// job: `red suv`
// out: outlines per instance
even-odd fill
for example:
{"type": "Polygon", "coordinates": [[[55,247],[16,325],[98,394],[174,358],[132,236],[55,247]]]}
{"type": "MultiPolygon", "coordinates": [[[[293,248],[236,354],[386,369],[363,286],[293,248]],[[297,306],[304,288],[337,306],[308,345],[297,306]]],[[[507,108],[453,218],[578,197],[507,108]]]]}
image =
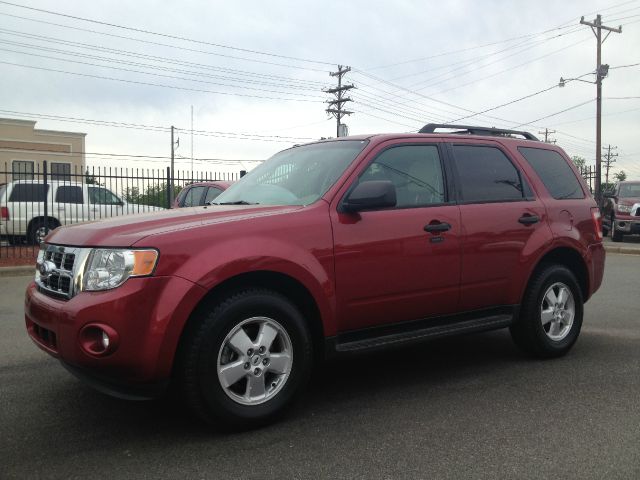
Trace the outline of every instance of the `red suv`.
{"type": "Polygon", "coordinates": [[[180,208],[187,207],[202,206],[210,203],[214,200],[225,190],[230,186],[232,182],[215,180],[217,181],[196,182],[189,184],[182,189],[172,204],[171,208],[180,208]]]}
{"type": "Polygon", "coordinates": [[[556,357],[567,353],[578,337],[583,319],[583,305],[601,285],[605,261],[599,209],[566,154],[559,147],[537,141],[530,133],[475,127],[429,125],[419,133],[347,137],[297,146],[277,154],[219,195],[215,205],[110,219],[55,229],[41,246],[35,281],[27,287],[25,306],[27,331],[35,343],[72,372],[103,391],[128,398],[147,398],[161,394],[170,383],[179,387],[192,409],[208,422],[246,426],[264,422],[281,413],[308,379],[313,363],[329,356],[392,347],[440,337],[508,327],[518,346],[537,357],[556,357]]]}
{"type": "Polygon", "coordinates": [[[605,195],[606,199],[603,210],[603,231],[611,231],[611,237],[614,242],[622,242],[624,234],[640,234],[640,181],[623,181],[618,183],[612,190],[605,195]]]}

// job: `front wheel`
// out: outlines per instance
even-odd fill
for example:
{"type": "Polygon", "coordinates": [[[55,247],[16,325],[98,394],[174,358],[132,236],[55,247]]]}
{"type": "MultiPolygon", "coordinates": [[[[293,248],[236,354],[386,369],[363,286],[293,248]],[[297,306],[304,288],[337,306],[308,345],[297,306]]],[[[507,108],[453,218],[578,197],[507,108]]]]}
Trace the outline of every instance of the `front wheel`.
{"type": "Polygon", "coordinates": [[[183,389],[188,403],[195,413],[211,424],[237,428],[255,427],[265,423],[280,415],[309,378],[312,360],[312,342],[304,318],[295,306],[278,293],[265,290],[250,289],[237,293],[199,315],[195,326],[184,340],[183,389]]]}
{"type": "Polygon", "coordinates": [[[513,339],[518,346],[530,354],[543,358],[557,357],[566,354],[571,348],[579,336],[583,318],[583,302],[581,290],[573,273],[565,267],[560,265],[547,265],[537,271],[530,281],[524,298],[519,317],[510,328],[513,339]]]}
{"type": "Polygon", "coordinates": [[[617,242],[622,242],[623,240],[623,233],[616,229],[615,224],[615,219],[613,216],[611,219],[611,235],[612,241],[617,242]]]}

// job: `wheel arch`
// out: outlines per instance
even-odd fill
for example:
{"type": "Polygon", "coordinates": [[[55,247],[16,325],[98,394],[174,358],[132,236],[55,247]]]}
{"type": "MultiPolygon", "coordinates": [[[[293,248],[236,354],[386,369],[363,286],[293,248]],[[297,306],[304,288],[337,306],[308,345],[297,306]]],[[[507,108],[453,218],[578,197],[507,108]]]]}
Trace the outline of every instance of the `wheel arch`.
{"type": "Polygon", "coordinates": [[[25,233],[28,242],[32,241],[33,229],[40,222],[44,223],[49,222],[53,224],[53,229],[60,227],[61,223],[59,219],[53,216],[49,215],[45,216],[43,215],[39,215],[32,218],[27,225],[25,233]]]}
{"type": "Polygon", "coordinates": [[[307,322],[312,337],[314,356],[321,356],[324,351],[324,330],[320,308],[312,294],[300,281],[284,273],[267,270],[262,270],[238,274],[225,280],[208,291],[195,307],[185,323],[180,334],[174,364],[174,373],[181,358],[185,340],[196,325],[199,314],[236,292],[251,288],[270,290],[283,296],[298,308],[307,322]]]}
{"type": "Polygon", "coordinates": [[[62,226],[61,225],[61,223],[58,218],[54,217],[55,216],[47,215],[46,217],[43,215],[39,215],[34,217],[29,221],[29,222],[27,226],[27,232],[28,234],[35,223],[36,222],[41,221],[43,222],[50,221],[56,225],[56,227],[62,226]]]}
{"type": "Polygon", "coordinates": [[[543,255],[529,274],[525,288],[520,298],[524,298],[527,287],[537,271],[549,264],[562,265],[569,269],[575,276],[580,288],[582,295],[584,301],[588,300],[590,291],[589,280],[589,274],[587,266],[584,259],[580,253],[572,247],[561,246],[552,249],[543,255]]]}

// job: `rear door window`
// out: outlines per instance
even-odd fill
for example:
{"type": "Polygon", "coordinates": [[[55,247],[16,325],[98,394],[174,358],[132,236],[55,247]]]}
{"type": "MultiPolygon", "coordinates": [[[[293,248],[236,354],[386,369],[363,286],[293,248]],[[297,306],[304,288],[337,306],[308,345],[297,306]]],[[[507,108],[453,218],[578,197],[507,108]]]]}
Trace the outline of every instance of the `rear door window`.
{"type": "Polygon", "coordinates": [[[585,197],[581,184],[574,172],[563,157],[555,151],[528,147],[519,147],[518,150],[525,158],[534,170],[552,197],[556,199],[581,199],[585,197]]]}
{"type": "Polygon", "coordinates": [[[198,186],[190,188],[185,197],[183,207],[189,207],[201,205],[200,201],[204,192],[205,186],[198,186]]]}
{"type": "Polygon", "coordinates": [[[28,183],[22,184],[14,184],[9,200],[11,202],[45,202],[49,186],[50,185],[28,183]]]}
{"type": "Polygon", "coordinates": [[[56,195],[55,201],[59,203],[82,204],[83,200],[82,188],[79,186],[59,186],[57,190],[56,195]]]}
{"type": "Polygon", "coordinates": [[[122,203],[120,199],[108,189],[100,187],[95,187],[89,186],[88,188],[89,200],[91,204],[108,205],[121,205],[122,203]]]}
{"type": "Polygon", "coordinates": [[[462,203],[480,203],[514,201],[524,200],[531,197],[531,190],[514,165],[502,151],[496,147],[476,145],[453,145],[454,161],[458,175],[461,198],[462,203]]]}

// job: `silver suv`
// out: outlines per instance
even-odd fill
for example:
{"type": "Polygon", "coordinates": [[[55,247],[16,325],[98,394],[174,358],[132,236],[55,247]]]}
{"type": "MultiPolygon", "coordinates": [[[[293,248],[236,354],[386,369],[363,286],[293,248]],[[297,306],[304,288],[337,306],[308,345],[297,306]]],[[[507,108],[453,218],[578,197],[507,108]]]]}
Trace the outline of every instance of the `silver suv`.
{"type": "Polygon", "coordinates": [[[25,240],[32,244],[39,244],[49,231],[59,226],[121,215],[161,210],[163,208],[128,203],[110,190],[102,186],[73,182],[50,181],[46,184],[36,180],[22,180],[0,185],[0,235],[11,244],[17,244],[25,240]]]}

